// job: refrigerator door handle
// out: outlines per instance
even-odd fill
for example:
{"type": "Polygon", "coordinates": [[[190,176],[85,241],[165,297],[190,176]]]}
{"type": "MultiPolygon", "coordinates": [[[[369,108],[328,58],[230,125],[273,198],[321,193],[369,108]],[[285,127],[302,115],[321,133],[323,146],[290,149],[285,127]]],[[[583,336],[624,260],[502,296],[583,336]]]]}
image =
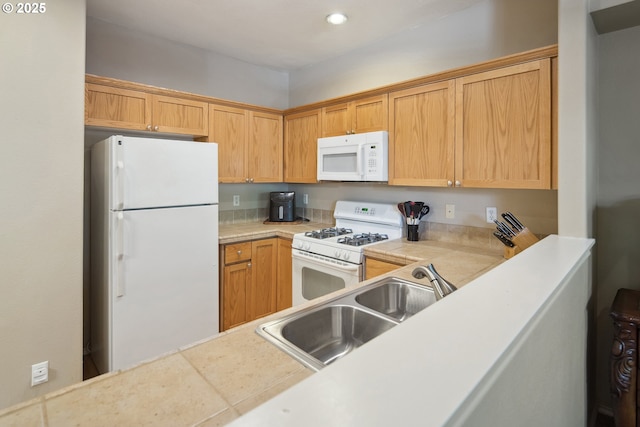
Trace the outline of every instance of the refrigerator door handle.
{"type": "Polygon", "coordinates": [[[118,210],[124,209],[124,178],[125,180],[124,171],[123,148],[120,140],[119,143],[114,145],[115,169],[115,174],[114,178],[115,182],[115,205],[118,210]]]}
{"type": "Polygon", "coordinates": [[[116,264],[115,268],[116,270],[115,287],[116,293],[116,297],[123,297],[125,292],[124,287],[124,232],[123,228],[124,222],[124,215],[122,212],[118,212],[116,216],[116,229],[114,235],[116,252],[115,256],[116,264]]]}

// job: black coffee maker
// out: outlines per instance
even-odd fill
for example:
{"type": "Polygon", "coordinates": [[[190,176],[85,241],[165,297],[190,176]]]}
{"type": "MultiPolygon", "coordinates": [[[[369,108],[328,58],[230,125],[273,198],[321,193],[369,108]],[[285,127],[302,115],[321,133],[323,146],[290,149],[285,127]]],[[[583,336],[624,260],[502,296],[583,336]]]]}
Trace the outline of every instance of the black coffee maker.
{"type": "Polygon", "coordinates": [[[295,192],[270,192],[269,222],[291,222],[295,221],[295,192]]]}

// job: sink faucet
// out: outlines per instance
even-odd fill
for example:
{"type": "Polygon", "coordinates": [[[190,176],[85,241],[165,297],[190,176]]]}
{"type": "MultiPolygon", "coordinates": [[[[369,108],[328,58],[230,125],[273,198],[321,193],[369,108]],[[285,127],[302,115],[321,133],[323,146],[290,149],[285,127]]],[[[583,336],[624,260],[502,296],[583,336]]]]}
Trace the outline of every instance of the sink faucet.
{"type": "Polygon", "coordinates": [[[428,266],[419,266],[413,270],[412,274],[414,278],[421,279],[428,276],[437,301],[441,299],[458,289],[456,287],[441,276],[434,268],[433,264],[429,264],[428,266]]]}

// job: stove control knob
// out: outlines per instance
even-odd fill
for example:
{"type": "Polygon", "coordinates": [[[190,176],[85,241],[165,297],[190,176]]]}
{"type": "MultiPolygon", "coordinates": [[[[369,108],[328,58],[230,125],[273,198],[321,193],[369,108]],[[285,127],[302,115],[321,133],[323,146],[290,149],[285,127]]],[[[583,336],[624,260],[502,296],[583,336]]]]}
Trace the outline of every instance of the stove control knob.
{"type": "Polygon", "coordinates": [[[297,249],[301,249],[303,245],[304,244],[300,241],[296,241],[298,242],[295,242],[295,246],[297,249]]]}
{"type": "Polygon", "coordinates": [[[309,251],[311,247],[310,242],[309,244],[308,242],[304,244],[304,250],[309,251]]]}
{"type": "Polygon", "coordinates": [[[343,259],[347,261],[348,261],[350,257],[350,253],[348,252],[344,252],[342,256],[343,259]]]}

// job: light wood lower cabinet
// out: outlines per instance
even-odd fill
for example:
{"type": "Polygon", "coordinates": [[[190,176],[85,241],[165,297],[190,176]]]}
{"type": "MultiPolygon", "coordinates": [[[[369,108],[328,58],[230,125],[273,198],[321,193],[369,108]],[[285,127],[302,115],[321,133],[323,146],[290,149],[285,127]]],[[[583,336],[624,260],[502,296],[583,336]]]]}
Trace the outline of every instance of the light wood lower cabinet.
{"type": "Polygon", "coordinates": [[[220,322],[222,331],[268,315],[280,310],[291,306],[291,261],[290,256],[291,240],[278,238],[264,239],[225,245],[221,250],[223,267],[220,292],[220,322]],[[288,262],[289,267],[287,272],[286,266],[288,262]]]}
{"type": "Polygon", "coordinates": [[[278,257],[277,280],[277,290],[276,307],[277,311],[283,310],[292,306],[292,239],[278,238],[278,257]]]}
{"type": "Polygon", "coordinates": [[[221,293],[221,330],[223,331],[242,324],[248,321],[249,315],[247,292],[251,279],[252,270],[250,264],[250,259],[246,262],[224,266],[221,293]]]}
{"type": "Polygon", "coordinates": [[[365,259],[365,280],[367,280],[389,272],[404,266],[403,264],[398,264],[387,261],[380,260],[366,256],[365,259]]]}

